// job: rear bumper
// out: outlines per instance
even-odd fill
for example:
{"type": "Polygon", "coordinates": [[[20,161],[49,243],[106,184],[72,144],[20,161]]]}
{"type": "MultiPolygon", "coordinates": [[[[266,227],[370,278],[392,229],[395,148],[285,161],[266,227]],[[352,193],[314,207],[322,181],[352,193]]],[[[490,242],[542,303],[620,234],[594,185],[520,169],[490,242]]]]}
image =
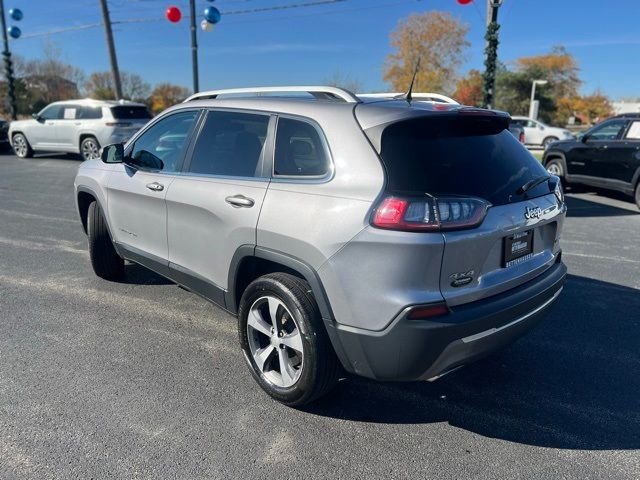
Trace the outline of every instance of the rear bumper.
{"type": "Polygon", "coordinates": [[[514,289],[485,299],[451,308],[451,313],[434,321],[406,319],[406,311],[397,318],[384,331],[371,331],[335,324],[327,325],[339,356],[346,369],[352,373],[380,380],[432,380],[449,372],[454,369],[483,357],[511,343],[535,325],[562,290],[567,270],[562,262],[558,261],[545,272],[532,280],[514,289]]]}

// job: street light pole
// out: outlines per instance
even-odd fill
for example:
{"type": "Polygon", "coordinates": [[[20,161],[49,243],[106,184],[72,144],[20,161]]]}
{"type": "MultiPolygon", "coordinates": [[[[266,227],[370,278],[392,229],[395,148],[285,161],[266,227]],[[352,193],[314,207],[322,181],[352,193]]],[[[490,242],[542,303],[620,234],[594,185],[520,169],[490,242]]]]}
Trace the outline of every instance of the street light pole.
{"type": "Polygon", "coordinates": [[[17,120],[17,102],[15,92],[14,75],[11,54],[9,47],[6,22],[4,5],[4,1],[0,0],[0,19],[3,35],[4,48],[2,54],[4,58],[5,70],[5,74],[7,82],[7,91],[9,99],[12,120],[17,120]]]}
{"type": "Polygon", "coordinates": [[[538,115],[535,106],[535,97],[536,85],[544,85],[549,82],[546,80],[535,80],[532,82],[532,86],[531,95],[529,113],[529,117],[536,120],[538,115]]]}
{"type": "Polygon", "coordinates": [[[195,0],[190,0],[190,20],[191,42],[192,58],[193,80],[193,92],[194,94],[199,92],[199,82],[198,59],[198,51],[197,38],[195,0]]]}

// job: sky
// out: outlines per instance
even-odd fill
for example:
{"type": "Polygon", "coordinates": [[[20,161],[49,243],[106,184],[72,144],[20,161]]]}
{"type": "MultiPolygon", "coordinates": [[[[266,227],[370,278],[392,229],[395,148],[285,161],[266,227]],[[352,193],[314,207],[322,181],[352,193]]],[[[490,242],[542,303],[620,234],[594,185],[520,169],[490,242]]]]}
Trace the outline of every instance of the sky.
{"type": "MultiPolygon", "coordinates": [[[[331,4],[252,13],[233,13],[238,11],[313,2],[309,0],[195,0],[198,25],[207,6],[214,5],[222,12],[222,21],[210,32],[198,31],[201,90],[206,89],[269,85],[320,84],[338,74],[361,82],[364,91],[383,91],[388,88],[382,79],[384,58],[390,52],[389,35],[400,19],[410,14],[434,10],[448,11],[469,26],[468,40],[472,43],[460,74],[472,68],[482,69],[486,5],[486,0],[474,0],[470,5],[460,6],[456,0],[346,0],[331,4]]],[[[555,45],[564,45],[577,59],[584,82],[582,94],[599,89],[612,98],[640,97],[640,0],[505,0],[499,12],[500,34],[499,60],[508,63],[521,56],[544,54],[555,45]]],[[[188,0],[109,0],[112,20],[146,19],[144,23],[126,23],[113,25],[120,69],[141,75],[148,83],[172,82],[188,87],[192,86],[190,38],[187,18],[174,25],[164,18],[164,10],[172,4],[180,8],[185,18],[188,13],[188,0]]],[[[11,41],[12,53],[28,58],[39,58],[45,42],[51,42],[60,49],[64,60],[88,72],[108,70],[109,66],[99,0],[4,0],[6,10],[19,7],[25,15],[22,21],[8,23],[21,27],[23,37],[11,41]],[[87,29],[40,35],[74,27],[94,24],[87,29]]]]}

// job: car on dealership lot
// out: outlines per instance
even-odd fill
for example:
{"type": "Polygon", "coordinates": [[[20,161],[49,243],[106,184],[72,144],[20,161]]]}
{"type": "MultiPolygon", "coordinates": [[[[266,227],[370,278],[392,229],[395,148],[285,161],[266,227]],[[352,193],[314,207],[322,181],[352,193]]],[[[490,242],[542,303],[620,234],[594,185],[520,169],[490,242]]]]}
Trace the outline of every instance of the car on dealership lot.
{"type": "Polygon", "coordinates": [[[344,371],[379,380],[435,380],[512,342],[534,325],[561,292],[566,273],[559,241],[567,209],[559,179],[549,174],[508,131],[509,117],[506,113],[450,104],[361,97],[340,88],[297,86],[200,92],[159,115],[125,144],[105,146],[101,158],[84,162],[76,173],[74,194],[80,219],[88,238],[90,259],[95,274],[107,280],[124,275],[125,259],[141,264],[217,304],[238,317],[239,342],[252,376],[270,396],[288,405],[303,405],[330,391],[344,371]]]}
{"type": "Polygon", "coordinates": [[[10,145],[8,137],[8,133],[9,123],[5,120],[1,118],[0,119],[0,150],[4,150],[10,147],[10,145]]]}
{"type": "Polygon", "coordinates": [[[8,135],[15,154],[22,159],[32,156],[34,152],[41,151],[74,153],[79,154],[86,160],[99,158],[100,148],[105,145],[125,142],[152,118],[145,104],[126,101],[101,101],[88,99],[53,102],[38,113],[33,115],[33,119],[14,121],[10,123],[8,135]]]}
{"type": "Polygon", "coordinates": [[[516,123],[512,122],[511,121],[508,128],[512,135],[516,138],[517,138],[520,143],[525,144],[526,144],[526,137],[524,127],[516,123]]]}
{"type": "Polygon", "coordinates": [[[573,134],[567,129],[557,127],[549,126],[537,120],[532,119],[528,117],[518,116],[512,116],[512,123],[522,126],[524,128],[526,143],[527,145],[536,146],[541,146],[546,148],[552,143],[559,140],[566,140],[574,138],[573,134]]]}
{"type": "Polygon", "coordinates": [[[578,139],[556,142],[549,147],[543,157],[543,164],[550,173],[560,177],[567,185],[582,185],[619,191],[625,194],[633,196],[639,209],[640,207],[640,113],[631,113],[617,116],[600,123],[579,135],[578,139]]]}

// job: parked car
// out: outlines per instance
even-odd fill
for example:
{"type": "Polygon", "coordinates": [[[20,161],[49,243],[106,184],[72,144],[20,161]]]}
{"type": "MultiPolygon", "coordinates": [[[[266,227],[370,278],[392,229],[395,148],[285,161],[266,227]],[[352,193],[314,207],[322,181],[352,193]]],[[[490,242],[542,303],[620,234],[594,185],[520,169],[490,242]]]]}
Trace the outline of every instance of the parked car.
{"type": "Polygon", "coordinates": [[[144,265],[238,316],[239,341],[252,376],[270,396],[288,405],[302,405],[323,395],[335,384],[343,370],[377,380],[434,380],[509,343],[531,328],[560,293],[566,274],[559,243],[566,210],[559,178],[551,176],[508,131],[508,114],[467,107],[395,100],[367,101],[336,87],[275,87],[202,92],[161,114],[125,144],[104,147],[101,160],[83,162],[74,181],[78,213],[88,238],[91,264],[97,276],[111,280],[124,274],[124,259],[144,265]],[[309,93],[308,98],[273,97],[278,93],[309,93]]]}
{"type": "Polygon", "coordinates": [[[549,126],[539,121],[527,117],[513,116],[511,122],[520,125],[524,128],[525,136],[527,145],[540,146],[546,148],[552,143],[559,140],[565,140],[574,138],[573,134],[568,130],[563,128],[549,126]]]}
{"type": "Polygon", "coordinates": [[[514,123],[512,120],[509,125],[509,130],[515,138],[517,138],[520,143],[525,144],[526,144],[526,137],[524,127],[523,127],[518,123],[514,123]]]}
{"type": "Polygon", "coordinates": [[[8,134],[15,153],[20,158],[30,157],[35,151],[45,151],[78,153],[86,160],[99,158],[100,148],[105,145],[125,142],[152,117],[144,104],[125,101],[101,101],[85,99],[52,103],[37,114],[33,114],[33,119],[11,122],[8,134]]]}
{"type": "Polygon", "coordinates": [[[10,147],[10,145],[8,137],[8,133],[9,123],[5,120],[0,118],[0,150],[4,150],[10,147]]]}
{"type": "Polygon", "coordinates": [[[584,185],[614,190],[633,196],[640,209],[640,112],[613,117],[580,134],[578,139],[553,143],[543,156],[543,162],[549,172],[560,177],[569,185],[584,185]]]}

